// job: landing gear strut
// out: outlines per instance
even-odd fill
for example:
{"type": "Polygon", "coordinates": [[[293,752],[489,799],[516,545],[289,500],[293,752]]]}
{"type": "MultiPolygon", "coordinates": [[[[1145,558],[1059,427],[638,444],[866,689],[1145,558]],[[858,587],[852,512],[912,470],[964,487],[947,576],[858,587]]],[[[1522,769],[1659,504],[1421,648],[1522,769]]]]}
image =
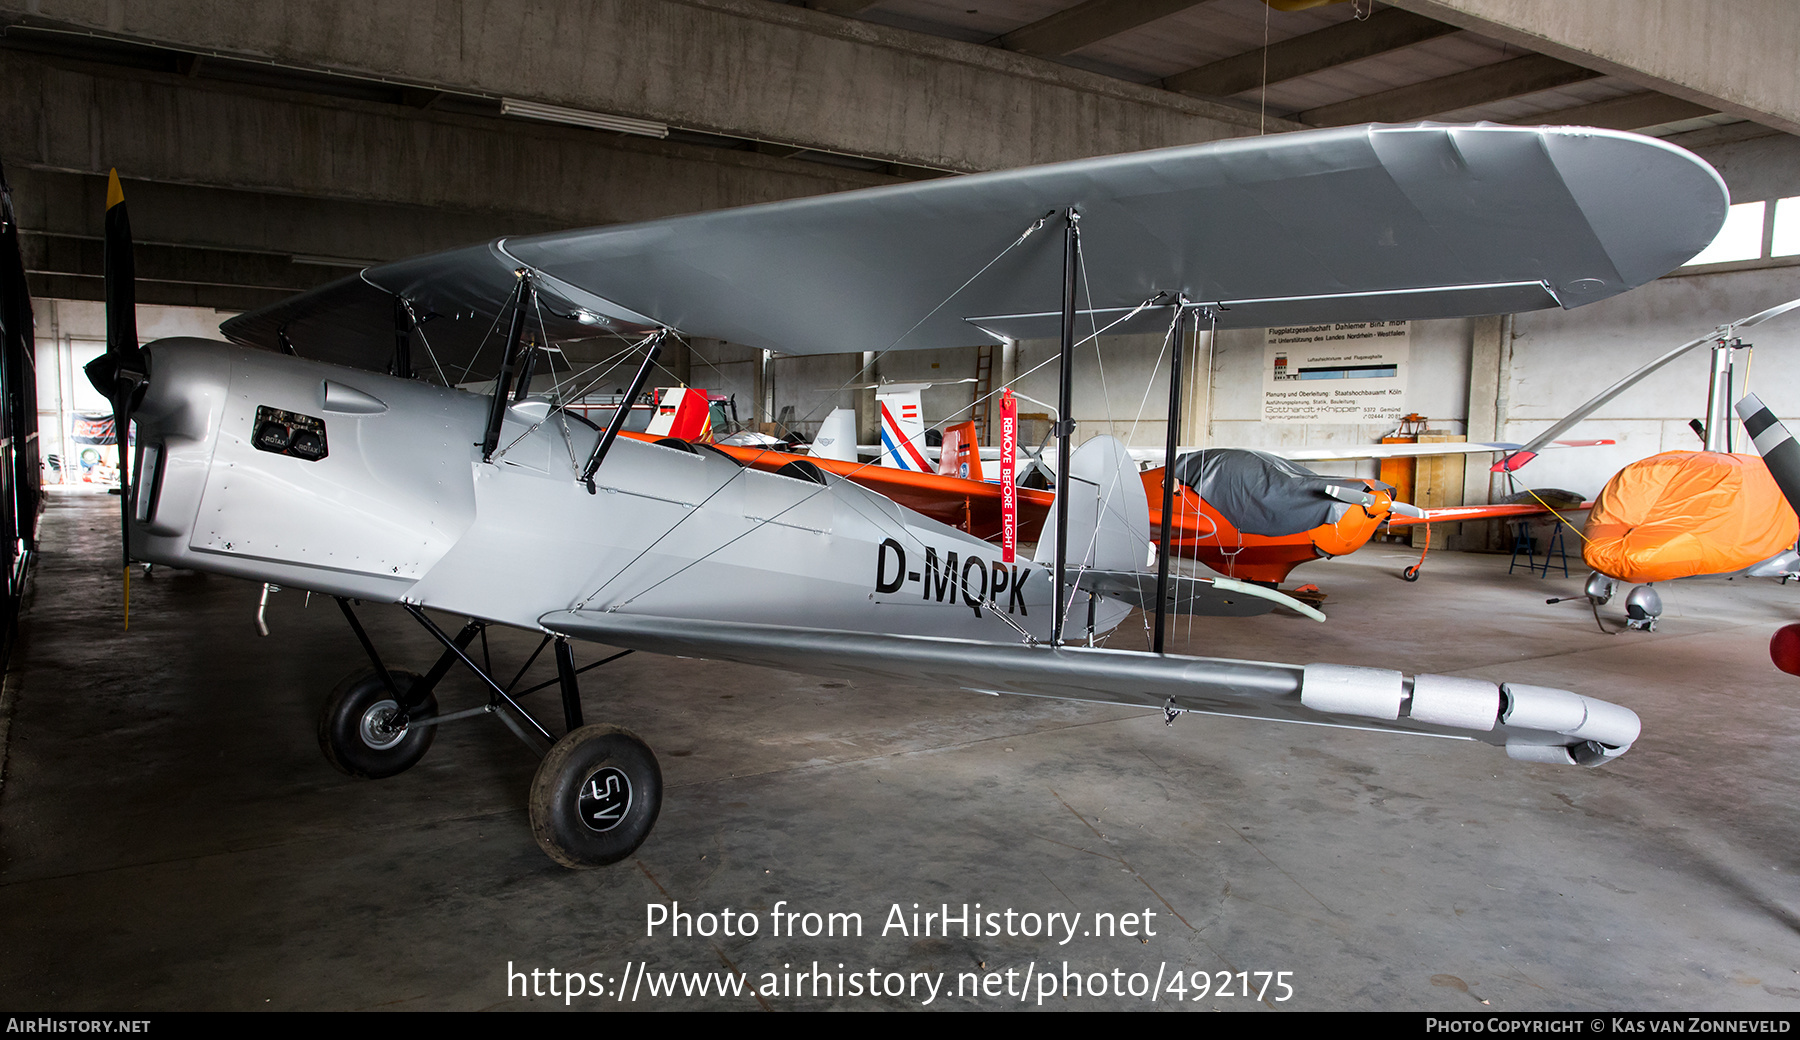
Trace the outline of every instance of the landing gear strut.
{"type": "Polygon", "coordinates": [[[662,797],[661,773],[654,755],[642,739],[619,726],[583,724],[578,675],[631,653],[629,649],[578,669],[567,641],[547,635],[509,684],[503,687],[492,678],[483,622],[470,620],[454,638],[447,634],[415,605],[405,609],[445,647],[437,661],[426,674],[387,669],[347,599],[336,600],[373,665],[347,675],[326,700],[319,722],[319,740],[328,762],[347,775],[367,779],[391,777],[415,765],[429,749],[438,726],[462,718],[493,714],[542,758],[527,801],[533,832],[544,852],[563,866],[578,868],[607,865],[626,858],[645,840],[659,815],[662,797]],[[439,681],[459,662],[489,688],[486,705],[441,715],[434,692],[439,681]],[[560,687],[566,733],[558,740],[519,705],[517,699],[554,685],[560,687]],[[514,694],[513,690],[545,648],[554,642],[557,677],[514,694]],[[483,664],[477,664],[467,652],[478,636],[481,640],[483,664]]]}

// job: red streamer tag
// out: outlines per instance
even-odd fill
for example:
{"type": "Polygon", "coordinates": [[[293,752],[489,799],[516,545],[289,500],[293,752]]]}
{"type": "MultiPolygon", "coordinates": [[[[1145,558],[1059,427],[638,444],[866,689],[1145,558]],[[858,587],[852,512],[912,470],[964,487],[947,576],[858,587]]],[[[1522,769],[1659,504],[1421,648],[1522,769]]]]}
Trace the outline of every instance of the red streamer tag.
{"type": "Polygon", "coordinates": [[[1000,418],[1000,483],[1001,491],[1003,563],[1010,564],[1015,562],[1017,538],[1016,455],[1017,423],[1017,402],[1010,389],[1004,389],[999,402],[1000,418]]]}

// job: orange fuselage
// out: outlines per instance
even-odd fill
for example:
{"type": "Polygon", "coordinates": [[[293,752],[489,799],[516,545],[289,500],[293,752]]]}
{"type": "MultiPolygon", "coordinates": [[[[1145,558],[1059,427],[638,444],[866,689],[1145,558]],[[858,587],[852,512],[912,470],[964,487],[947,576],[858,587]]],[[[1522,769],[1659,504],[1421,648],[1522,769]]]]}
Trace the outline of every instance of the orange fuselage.
{"type": "MultiPolygon", "coordinates": [[[[1242,533],[1190,488],[1180,487],[1175,498],[1175,525],[1171,533],[1171,554],[1193,559],[1222,574],[1248,581],[1281,583],[1294,567],[1313,560],[1348,554],[1363,546],[1389,517],[1389,493],[1369,482],[1378,503],[1370,507],[1350,506],[1338,522],[1283,536],[1266,536],[1242,533]]],[[[903,506],[984,539],[997,540],[1002,530],[999,485],[936,474],[919,473],[868,463],[850,463],[768,449],[712,445],[743,464],[759,470],[774,471],[792,462],[804,461],[875,490],[903,506]]],[[[1055,497],[1052,493],[1022,488],[1018,492],[1020,542],[1037,540],[1055,497]]],[[[1152,540],[1160,537],[1163,468],[1141,474],[1148,501],[1152,540]]]]}
{"type": "MultiPolygon", "coordinates": [[[[1171,554],[1193,559],[1224,575],[1248,581],[1281,583],[1295,566],[1314,560],[1348,554],[1365,545],[1387,519],[1392,501],[1389,493],[1371,481],[1368,488],[1378,501],[1372,507],[1349,506],[1338,521],[1289,535],[1269,536],[1242,533],[1189,487],[1178,486],[1174,499],[1174,524],[1171,531],[1171,554]]],[[[1149,504],[1152,539],[1160,538],[1164,468],[1156,468],[1141,474],[1149,504]]]]}

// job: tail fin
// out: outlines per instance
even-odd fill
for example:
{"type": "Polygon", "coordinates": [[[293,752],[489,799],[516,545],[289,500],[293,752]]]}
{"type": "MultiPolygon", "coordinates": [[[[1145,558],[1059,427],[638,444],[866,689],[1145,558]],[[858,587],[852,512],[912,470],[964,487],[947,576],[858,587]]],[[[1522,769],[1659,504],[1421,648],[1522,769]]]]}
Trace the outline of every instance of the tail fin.
{"type": "Polygon", "coordinates": [[[852,409],[838,408],[832,411],[823,422],[812,443],[811,455],[854,464],[858,461],[856,439],[855,413],[852,409]]]}
{"type": "MultiPolygon", "coordinates": [[[[1096,436],[1085,443],[1072,455],[1069,472],[1067,565],[1073,568],[1136,572],[1149,572],[1149,527],[1147,498],[1136,466],[1121,442],[1109,436],[1096,436]]],[[[1036,550],[1036,563],[1048,566],[1054,563],[1056,540],[1056,509],[1046,522],[1036,550]]]]}
{"type": "Polygon", "coordinates": [[[977,441],[977,429],[974,421],[966,421],[944,429],[938,468],[938,474],[955,476],[979,482],[983,480],[981,461],[977,441]]]}

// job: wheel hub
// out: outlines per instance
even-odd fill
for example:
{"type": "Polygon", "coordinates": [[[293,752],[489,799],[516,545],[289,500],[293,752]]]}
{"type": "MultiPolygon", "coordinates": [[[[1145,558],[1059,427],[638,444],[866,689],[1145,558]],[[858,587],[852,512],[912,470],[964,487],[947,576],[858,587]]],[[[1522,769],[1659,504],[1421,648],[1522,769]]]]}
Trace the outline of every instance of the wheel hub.
{"type": "Polygon", "coordinates": [[[631,808],[632,792],[630,780],[622,770],[612,766],[606,766],[590,774],[577,791],[577,814],[586,828],[597,833],[604,833],[613,829],[623,822],[631,808]]]}
{"type": "Polygon", "coordinates": [[[363,742],[370,748],[376,750],[387,750],[399,744],[406,734],[407,727],[403,725],[396,727],[392,723],[399,714],[399,704],[391,699],[384,699],[373,704],[363,713],[359,725],[359,733],[363,742]]]}

